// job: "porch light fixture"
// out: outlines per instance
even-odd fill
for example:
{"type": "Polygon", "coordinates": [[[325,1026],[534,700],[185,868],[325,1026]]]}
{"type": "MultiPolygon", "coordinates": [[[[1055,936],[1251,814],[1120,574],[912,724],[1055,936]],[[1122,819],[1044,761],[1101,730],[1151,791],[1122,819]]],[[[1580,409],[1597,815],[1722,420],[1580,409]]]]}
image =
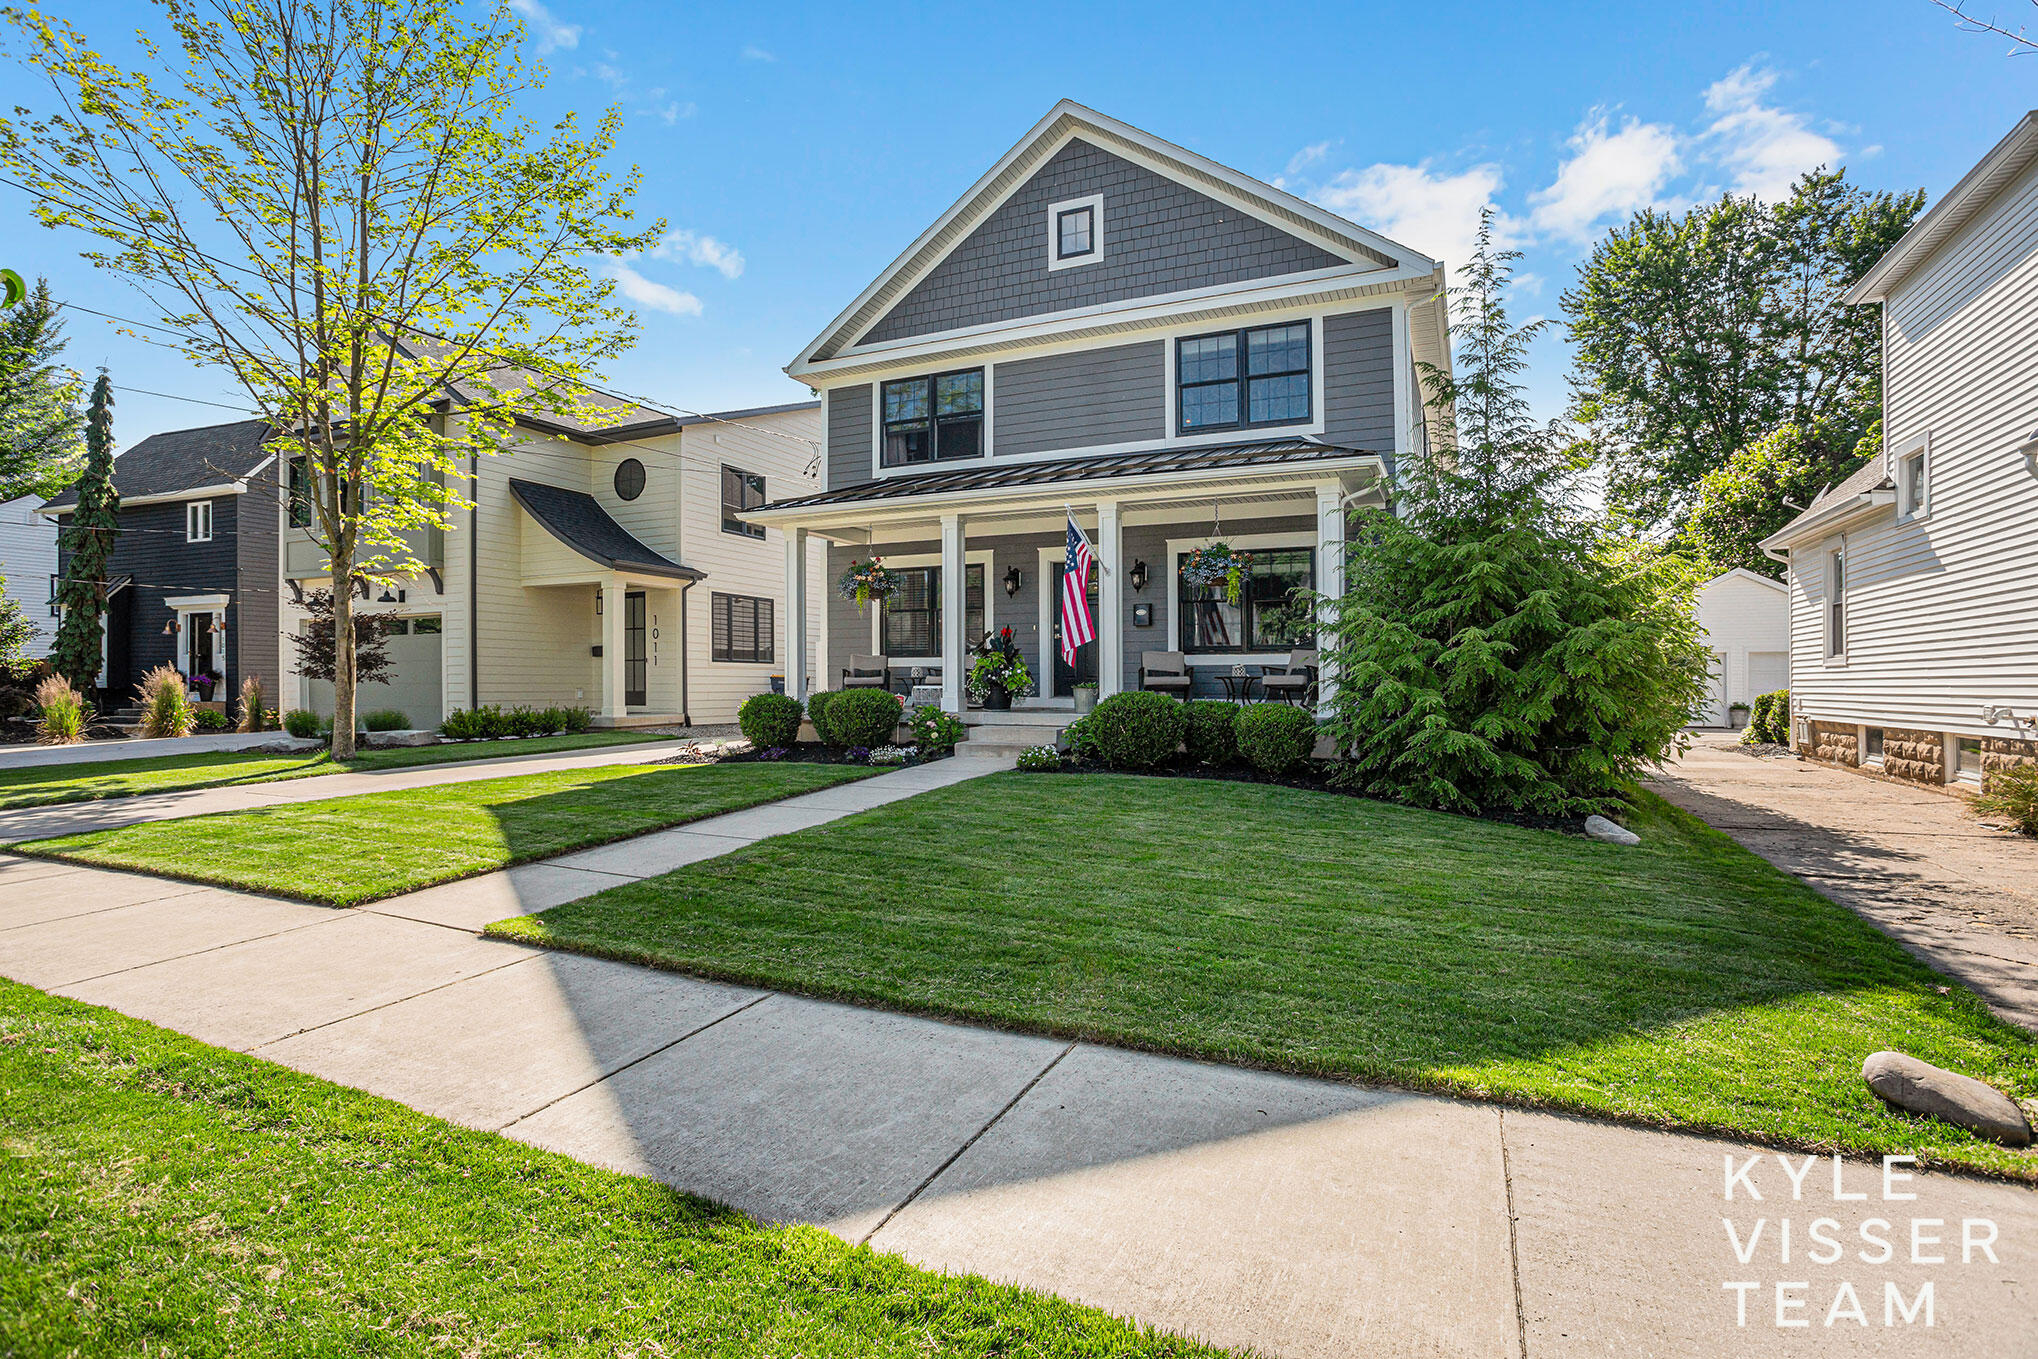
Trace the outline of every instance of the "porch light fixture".
{"type": "Polygon", "coordinates": [[[398,602],[393,592],[385,585],[384,590],[378,598],[377,602],[383,604],[393,604],[398,602]]]}
{"type": "Polygon", "coordinates": [[[213,635],[223,635],[225,631],[223,621],[219,616],[215,615],[208,630],[213,635]]]}
{"type": "Polygon", "coordinates": [[[166,624],[163,630],[163,635],[176,635],[180,630],[180,626],[178,620],[173,616],[166,624]]]}
{"type": "Polygon", "coordinates": [[[1135,592],[1143,592],[1148,580],[1148,573],[1147,564],[1141,559],[1134,562],[1129,574],[1130,582],[1135,592]]]}
{"type": "Polygon", "coordinates": [[[1023,577],[1019,567],[1015,565],[1009,568],[1003,578],[1004,590],[1008,597],[1016,597],[1022,586],[1023,577]]]}

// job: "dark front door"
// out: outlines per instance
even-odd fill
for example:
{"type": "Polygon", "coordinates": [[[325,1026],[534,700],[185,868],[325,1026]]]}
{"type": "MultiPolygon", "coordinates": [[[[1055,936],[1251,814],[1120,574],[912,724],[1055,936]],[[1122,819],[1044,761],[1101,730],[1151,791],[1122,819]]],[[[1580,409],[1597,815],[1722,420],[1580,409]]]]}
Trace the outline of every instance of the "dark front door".
{"type": "Polygon", "coordinates": [[[625,598],[625,705],[642,707],[648,704],[648,673],[646,645],[646,595],[642,592],[627,592],[625,598]]]}
{"type": "MultiPolygon", "coordinates": [[[[1075,664],[1071,667],[1063,658],[1061,647],[1062,626],[1063,584],[1067,568],[1059,561],[1053,565],[1050,584],[1053,591],[1053,634],[1050,640],[1054,672],[1053,695],[1057,697],[1072,697],[1074,685],[1080,681],[1095,682],[1097,674],[1097,644],[1094,640],[1077,647],[1075,664]]],[[[1087,589],[1094,631],[1099,593],[1098,573],[1093,567],[1087,589]]]]}

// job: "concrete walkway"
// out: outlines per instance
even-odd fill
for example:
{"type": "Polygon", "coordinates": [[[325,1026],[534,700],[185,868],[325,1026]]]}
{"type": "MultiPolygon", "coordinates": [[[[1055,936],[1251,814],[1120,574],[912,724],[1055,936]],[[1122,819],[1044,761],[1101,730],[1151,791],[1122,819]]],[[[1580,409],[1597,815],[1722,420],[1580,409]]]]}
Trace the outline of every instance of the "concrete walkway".
{"type": "Polygon", "coordinates": [[[1961,798],[1783,756],[1759,759],[1741,752],[1731,738],[1707,737],[1652,782],[1656,791],[1892,935],[1929,965],[1968,984],[2008,1021],[2038,1032],[2038,841],[1987,826],[1974,818],[1961,798]]]}
{"type": "Polygon", "coordinates": [[[1959,1177],[1919,1175],[1913,1202],[1882,1202],[1873,1166],[1847,1162],[1838,1202],[1830,1164],[1800,1176],[1799,1200],[1776,1155],[1727,1143],[1154,1056],[839,1005],[474,937],[476,926],[1000,767],[954,759],[347,912],[0,854],[0,974],[389,1097],[438,1116],[678,1186],[770,1220],[810,1222],[934,1268],[980,1273],[1085,1301],[1166,1329],[1283,1356],[2030,1355],[2038,1344],[2038,1192],[1959,1177]],[[1833,1218],[1845,1242],[1872,1217],[1956,1243],[1879,1263],[1808,1264],[1805,1233],[1817,1217],[1833,1218]],[[1933,1285],[1932,1322],[1883,1327],[1886,1284],[1913,1304],[1923,1283],[1933,1285]],[[1961,1261],[1961,1220],[1992,1223],[1994,1256],[1961,1261]],[[1871,1324],[1820,1325],[1846,1282],[1871,1324]],[[1804,1306],[1810,1329],[1777,1329],[1777,1284],[1804,1306]],[[1729,1156],[1764,1195],[1723,1198],[1729,1156]],[[1741,1326],[1730,1282],[1756,1282],[1741,1326]],[[1778,1257],[1782,1216],[1797,1218],[1789,1260],[1778,1257]],[[1744,1245],[1766,1218],[1759,1247],[1740,1260],[1727,1221],[1744,1245]]]}
{"type": "Polygon", "coordinates": [[[579,751],[514,755],[350,773],[340,773],[0,811],[0,845],[150,822],[349,796],[565,770],[660,761],[693,747],[697,742],[689,739],[596,747],[579,751]]]}

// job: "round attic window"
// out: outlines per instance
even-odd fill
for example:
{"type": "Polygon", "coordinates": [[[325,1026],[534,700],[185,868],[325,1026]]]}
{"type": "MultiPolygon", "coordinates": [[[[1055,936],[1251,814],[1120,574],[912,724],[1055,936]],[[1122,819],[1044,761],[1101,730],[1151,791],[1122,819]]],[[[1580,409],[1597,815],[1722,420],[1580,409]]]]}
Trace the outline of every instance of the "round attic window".
{"type": "Polygon", "coordinates": [[[620,463],[615,470],[614,487],[620,498],[626,501],[633,501],[642,494],[646,483],[646,472],[642,462],[634,458],[629,458],[620,463]]]}

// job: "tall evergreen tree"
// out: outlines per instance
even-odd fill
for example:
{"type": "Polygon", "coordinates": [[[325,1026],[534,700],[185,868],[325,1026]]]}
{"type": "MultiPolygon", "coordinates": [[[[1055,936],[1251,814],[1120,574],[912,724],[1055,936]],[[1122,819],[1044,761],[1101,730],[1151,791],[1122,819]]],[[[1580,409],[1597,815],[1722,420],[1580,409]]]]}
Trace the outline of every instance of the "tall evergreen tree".
{"type": "Polygon", "coordinates": [[[53,496],[75,472],[80,450],[82,421],[78,405],[82,384],[78,375],[57,362],[66,342],[56,303],[45,280],[39,279],[26,297],[15,307],[0,309],[0,501],[32,492],[53,496]]]}
{"type": "Polygon", "coordinates": [[[57,594],[62,616],[50,663],[80,690],[96,687],[100,678],[102,622],[107,606],[108,569],[119,530],[119,495],[115,488],[111,410],[114,403],[109,378],[103,371],[93,385],[85,432],[86,461],[78,483],[78,502],[60,536],[64,565],[57,594]]]}

